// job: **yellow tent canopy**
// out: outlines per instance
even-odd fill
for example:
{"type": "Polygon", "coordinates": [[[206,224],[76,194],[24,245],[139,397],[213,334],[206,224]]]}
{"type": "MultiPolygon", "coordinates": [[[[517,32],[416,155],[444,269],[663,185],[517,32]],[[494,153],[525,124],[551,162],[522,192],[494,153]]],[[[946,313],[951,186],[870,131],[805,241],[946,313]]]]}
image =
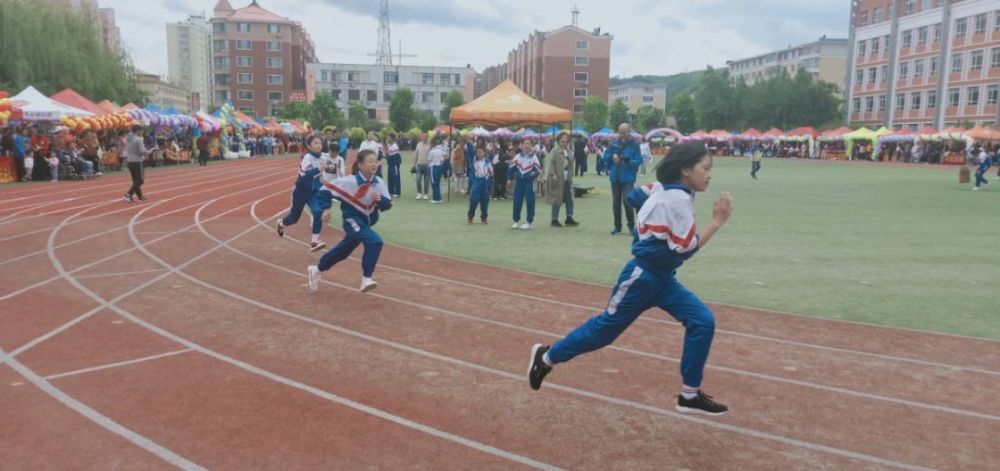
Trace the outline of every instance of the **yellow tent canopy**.
{"type": "Polygon", "coordinates": [[[451,124],[455,125],[474,124],[496,126],[502,126],[514,124],[533,125],[551,124],[572,121],[572,112],[534,99],[522,91],[510,80],[506,80],[495,88],[472,102],[451,109],[450,116],[451,124]]]}

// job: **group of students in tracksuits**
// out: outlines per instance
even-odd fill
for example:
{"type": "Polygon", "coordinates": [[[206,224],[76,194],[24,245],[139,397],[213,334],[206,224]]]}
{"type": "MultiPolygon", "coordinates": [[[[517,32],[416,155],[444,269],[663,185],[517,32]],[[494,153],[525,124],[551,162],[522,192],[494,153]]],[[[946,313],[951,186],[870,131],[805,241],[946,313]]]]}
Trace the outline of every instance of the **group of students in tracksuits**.
{"type": "Polygon", "coordinates": [[[378,153],[370,150],[359,151],[350,174],[345,173],[343,158],[337,155],[336,149],[326,154],[322,153],[322,139],[316,135],[308,140],[309,152],[302,157],[292,194],[292,203],[288,215],[277,222],[276,232],[280,236],[284,236],[285,229],[298,221],[306,206],[310,208],[313,218],[310,252],[314,252],[326,247],[318,238],[324,221],[324,212],[332,206],[333,199],[339,201],[342,214],[344,235],[343,239],[321,257],[318,263],[307,267],[308,286],[310,291],[316,291],[322,273],[348,257],[358,245],[363,245],[361,292],[367,292],[377,287],[377,283],[372,278],[383,244],[381,237],[372,229],[379,219],[379,214],[392,208],[392,198],[383,180],[376,175],[379,165],[378,153]]]}

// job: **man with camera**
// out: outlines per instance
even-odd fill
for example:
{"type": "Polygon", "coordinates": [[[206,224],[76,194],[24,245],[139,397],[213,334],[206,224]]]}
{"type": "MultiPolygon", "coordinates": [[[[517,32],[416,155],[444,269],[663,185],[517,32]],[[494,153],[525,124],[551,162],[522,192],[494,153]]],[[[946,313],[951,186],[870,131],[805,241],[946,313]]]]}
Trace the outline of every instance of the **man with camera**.
{"type": "Polygon", "coordinates": [[[636,175],[642,160],[638,142],[632,138],[630,124],[623,123],[618,127],[619,134],[610,144],[602,156],[604,166],[608,171],[612,191],[614,226],[611,235],[617,235],[622,233],[622,207],[624,206],[628,230],[631,234],[635,234],[634,210],[628,204],[624,197],[632,190],[636,180],[636,175]]]}

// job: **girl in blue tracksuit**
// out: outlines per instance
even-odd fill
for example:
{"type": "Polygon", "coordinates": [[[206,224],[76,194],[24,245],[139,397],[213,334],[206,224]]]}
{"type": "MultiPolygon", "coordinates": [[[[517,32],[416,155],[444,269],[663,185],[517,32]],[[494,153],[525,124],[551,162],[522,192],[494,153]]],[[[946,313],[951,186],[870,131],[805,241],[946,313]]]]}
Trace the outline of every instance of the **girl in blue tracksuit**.
{"type": "Polygon", "coordinates": [[[992,162],[992,160],[984,148],[979,148],[978,153],[974,152],[974,155],[977,155],[977,169],[975,173],[975,185],[972,190],[979,190],[981,183],[988,187],[991,185],[986,178],[986,174],[992,162]]]}
{"type": "Polygon", "coordinates": [[[395,134],[391,134],[387,140],[387,150],[386,148],[388,167],[388,190],[391,196],[398,197],[401,193],[401,176],[400,172],[401,164],[401,155],[399,147],[397,143],[395,134]]]}
{"type": "MultiPolygon", "coordinates": [[[[283,238],[285,228],[297,223],[306,205],[311,202],[322,184],[321,175],[327,165],[322,155],[322,138],[318,135],[313,135],[308,138],[308,151],[301,159],[297,178],[293,188],[292,197],[292,204],[287,216],[277,222],[276,233],[283,238]]],[[[313,233],[319,235],[317,224],[322,227],[322,219],[313,217],[313,233]]]]}
{"type": "Polygon", "coordinates": [[[508,190],[511,185],[515,187],[513,210],[513,222],[512,229],[531,229],[535,213],[535,198],[534,181],[541,172],[541,163],[533,151],[531,142],[527,139],[521,142],[521,153],[517,154],[511,162],[508,171],[508,190]],[[527,220],[525,224],[520,224],[522,203],[527,202],[527,220]]]}
{"type": "Polygon", "coordinates": [[[480,146],[476,151],[476,156],[472,164],[470,176],[470,200],[468,214],[468,224],[473,224],[473,220],[477,206],[480,207],[481,222],[488,225],[488,210],[492,186],[493,168],[491,160],[486,155],[486,149],[480,146]]]}
{"type": "Polygon", "coordinates": [[[379,162],[376,151],[366,149],[359,152],[354,165],[354,174],[323,183],[323,191],[330,193],[331,197],[340,200],[343,219],[344,238],[335,246],[323,255],[318,264],[307,266],[307,272],[309,289],[312,293],[317,290],[321,272],[329,270],[337,263],[347,258],[357,246],[363,244],[362,268],[363,274],[360,291],[366,292],[376,288],[377,284],[372,278],[383,244],[382,238],[371,228],[378,222],[379,213],[391,209],[392,200],[383,181],[375,175],[379,162]]]}
{"type": "Polygon", "coordinates": [[[711,178],[712,160],[702,142],[686,142],[675,145],[656,169],[657,182],[634,190],[629,194],[630,203],[639,208],[638,221],[639,225],[632,247],[633,259],[626,264],[620,275],[605,311],[589,320],[550,347],[539,344],[533,345],[528,375],[530,387],[539,389],[545,376],[554,365],[568,361],[578,355],[599,349],[610,344],[647,309],[656,306],[666,311],[683,324],[686,330],[680,368],[683,384],[676,408],[680,412],[720,415],[728,411],[727,407],[714,401],[700,390],[704,369],[714,333],[715,322],[713,314],[697,297],[676,280],[676,270],[710,240],[728,219],[732,211],[730,197],[725,191],[715,203],[712,222],[698,234],[696,230],[693,202],[694,193],[706,190],[711,178]]]}

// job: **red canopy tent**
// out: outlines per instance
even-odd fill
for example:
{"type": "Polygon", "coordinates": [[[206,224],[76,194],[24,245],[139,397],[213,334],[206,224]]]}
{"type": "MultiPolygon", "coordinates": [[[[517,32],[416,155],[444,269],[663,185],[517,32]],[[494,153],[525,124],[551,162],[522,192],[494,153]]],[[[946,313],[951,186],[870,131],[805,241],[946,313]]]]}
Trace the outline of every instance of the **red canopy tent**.
{"type": "Polygon", "coordinates": [[[131,102],[124,105],[119,109],[122,111],[129,111],[135,109],[139,109],[139,107],[133,103],[132,104],[131,102]]]}
{"type": "Polygon", "coordinates": [[[66,88],[59,92],[50,96],[51,99],[67,105],[87,111],[92,113],[96,116],[100,116],[108,113],[105,109],[70,88],[66,88]]]}
{"type": "Polygon", "coordinates": [[[803,127],[799,127],[790,131],[785,135],[792,136],[811,136],[814,138],[818,137],[820,134],[814,127],[808,126],[803,127]]]}
{"type": "Polygon", "coordinates": [[[852,131],[849,127],[842,126],[837,128],[829,130],[823,132],[820,137],[826,139],[835,139],[848,133],[852,131]]]}
{"type": "Polygon", "coordinates": [[[939,131],[934,128],[930,126],[925,126],[925,127],[917,131],[916,130],[916,134],[923,135],[934,135],[938,134],[939,131]]]}
{"type": "Polygon", "coordinates": [[[105,111],[105,113],[114,113],[120,111],[121,109],[109,100],[104,100],[96,105],[105,111]]]}
{"type": "Polygon", "coordinates": [[[751,127],[736,137],[738,137],[742,139],[751,140],[759,139],[764,136],[761,132],[756,129],[751,127]]]}
{"type": "Polygon", "coordinates": [[[916,134],[916,132],[909,129],[909,127],[903,127],[898,130],[892,133],[891,135],[898,136],[904,136],[916,134]]]}
{"type": "Polygon", "coordinates": [[[762,137],[769,138],[777,138],[785,134],[784,133],[783,131],[775,127],[772,127],[772,128],[765,132],[764,132],[762,137]]]}

